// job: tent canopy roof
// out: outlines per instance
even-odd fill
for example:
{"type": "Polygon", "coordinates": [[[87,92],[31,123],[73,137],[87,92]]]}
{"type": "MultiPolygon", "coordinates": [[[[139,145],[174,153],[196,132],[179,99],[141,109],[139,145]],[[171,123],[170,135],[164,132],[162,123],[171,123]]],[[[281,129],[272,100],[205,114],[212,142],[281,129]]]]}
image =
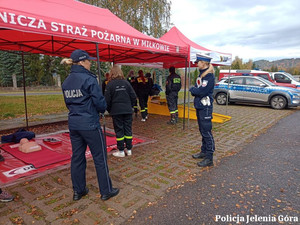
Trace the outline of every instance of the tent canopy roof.
{"type": "MultiPolygon", "coordinates": [[[[212,57],[212,64],[217,65],[230,65],[231,63],[232,55],[228,53],[223,53],[215,51],[210,50],[202,46],[197,44],[189,39],[183,34],[181,33],[179,29],[174,26],[165,34],[159,39],[162,40],[174,43],[180,45],[185,46],[189,49],[189,53],[188,60],[193,62],[195,58],[196,53],[198,53],[212,57]]],[[[184,63],[180,62],[177,65],[177,67],[184,67],[185,65],[184,63]]],[[[196,65],[192,63],[191,66],[196,66],[196,65]]]]}
{"type": "Polygon", "coordinates": [[[24,1],[14,0],[0,1],[0,49],[5,50],[12,50],[53,55],[57,56],[68,57],[72,51],[79,48],[88,51],[91,55],[96,56],[95,42],[99,45],[100,61],[123,62],[149,62],[182,61],[186,56],[188,52],[188,47],[174,44],[148,36],[140,32],[123,21],[107,9],[100,8],[77,1],[73,0],[28,0],[24,1]]]}

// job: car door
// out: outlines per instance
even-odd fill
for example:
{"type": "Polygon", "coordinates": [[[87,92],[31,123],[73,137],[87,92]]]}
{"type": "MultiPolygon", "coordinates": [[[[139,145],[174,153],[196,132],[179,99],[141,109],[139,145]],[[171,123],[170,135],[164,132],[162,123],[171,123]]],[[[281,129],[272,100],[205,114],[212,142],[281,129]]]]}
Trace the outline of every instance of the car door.
{"type": "Polygon", "coordinates": [[[245,80],[245,85],[243,94],[243,98],[245,101],[260,102],[267,102],[268,100],[268,91],[267,87],[268,85],[262,81],[253,77],[246,77],[245,80]]]}
{"type": "Polygon", "coordinates": [[[243,100],[243,82],[244,78],[242,77],[233,77],[227,80],[229,83],[229,93],[230,99],[235,100],[243,100]]]}

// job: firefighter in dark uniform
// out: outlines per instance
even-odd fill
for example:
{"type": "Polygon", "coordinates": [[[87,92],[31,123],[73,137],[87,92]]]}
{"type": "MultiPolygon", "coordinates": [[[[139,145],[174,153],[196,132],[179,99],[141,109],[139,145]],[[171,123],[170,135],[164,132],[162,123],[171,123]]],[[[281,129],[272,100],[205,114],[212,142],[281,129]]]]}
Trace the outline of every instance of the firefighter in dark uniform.
{"type": "Polygon", "coordinates": [[[105,75],[105,79],[102,83],[102,91],[103,95],[104,95],[107,83],[109,82],[109,73],[106,73],[105,75]]]}
{"type": "Polygon", "coordinates": [[[68,123],[70,136],[72,147],[71,172],[71,177],[74,191],[73,200],[79,200],[83,196],[87,195],[89,190],[86,185],[86,160],[85,153],[88,146],[92,154],[97,174],[101,197],[102,200],[107,200],[119,193],[119,189],[112,187],[112,183],[109,175],[109,171],[107,163],[107,153],[105,143],[99,120],[99,113],[104,113],[106,109],[106,102],[98,83],[95,75],[90,72],[90,68],[91,64],[90,59],[95,59],[90,57],[86,51],[85,51],[79,49],[72,52],[70,59],[63,59],[62,62],[71,65],[71,71],[69,75],[63,83],[62,87],[65,103],[69,111],[68,118],[68,123]]]}
{"type": "Polygon", "coordinates": [[[167,78],[166,85],[166,96],[167,102],[171,117],[170,121],[168,121],[168,124],[176,124],[178,121],[178,92],[180,91],[181,87],[181,77],[177,74],[175,72],[175,67],[170,67],[169,70],[170,74],[167,78]]]}
{"type": "Polygon", "coordinates": [[[206,56],[197,55],[196,62],[198,66],[200,73],[198,78],[197,78],[195,86],[190,88],[191,95],[195,97],[194,100],[194,106],[196,110],[197,119],[199,127],[200,132],[202,136],[202,144],[200,152],[192,155],[193,158],[198,159],[204,159],[196,164],[201,167],[213,166],[213,154],[215,150],[215,146],[214,139],[212,133],[212,124],[213,100],[213,93],[215,82],[214,70],[212,65],[210,64],[211,58],[206,56]]]}
{"type": "MultiPolygon", "coordinates": [[[[132,70],[131,69],[127,77],[127,81],[131,84],[135,92],[136,92],[136,84],[135,79],[136,79],[134,75],[134,71],[132,70]]],[[[136,118],[137,116],[138,110],[137,101],[136,99],[134,106],[134,111],[136,118]]]]}
{"type": "Polygon", "coordinates": [[[147,107],[149,92],[149,81],[147,77],[145,77],[142,70],[139,70],[138,73],[139,76],[137,77],[135,81],[136,87],[136,93],[138,97],[139,101],[141,116],[142,116],[142,120],[140,121],[145,122],[147,118],[148,120],[148,107],[147,107]]]}
{"type": "Polygon", "coordinates": [[[114,156],[119,157],[125,157],[125,152],[128,156],[132,155],[132,117],[133,107],[136,101],[136,96],[135,92],[132,87],[125,79],[123,73],[121,69],[118,65],[114,65],[110,72],[110,80],[106,87],[105,97],[107,104],[107,110],[110,114],[112,116],[114,129],[116,134],[117,143],[117,147],[119,151],[113,153],[114,156]]]}

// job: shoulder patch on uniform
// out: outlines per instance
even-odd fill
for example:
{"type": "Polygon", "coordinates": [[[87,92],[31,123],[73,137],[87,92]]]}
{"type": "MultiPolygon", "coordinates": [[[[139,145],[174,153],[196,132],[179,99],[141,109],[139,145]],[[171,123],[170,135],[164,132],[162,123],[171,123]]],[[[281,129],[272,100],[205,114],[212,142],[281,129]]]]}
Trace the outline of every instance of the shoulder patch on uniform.
{"type": "Polygon", "coordinates": [[[208,83],[208,80],[203,80],[202,85],[202,87],[206,87],[208,83]]]}

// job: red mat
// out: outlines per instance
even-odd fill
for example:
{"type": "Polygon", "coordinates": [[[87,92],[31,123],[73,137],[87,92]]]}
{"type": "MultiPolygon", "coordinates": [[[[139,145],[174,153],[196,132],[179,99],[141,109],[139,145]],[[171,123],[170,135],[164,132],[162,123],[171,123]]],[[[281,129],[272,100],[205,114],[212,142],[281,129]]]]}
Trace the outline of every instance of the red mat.
{"type": "MultiPolygon", "coordinates": [[[[28,176],[35,177],[41,176],[38,174],[45,174],[49,170],[54,170],[61,169],[68,166],[70,164],[72,152],[71,141],[70,143],[69,133],[63,132],[58,133],[40,136],[34,139],[38,144],[42,146],[42,150],[44,155],[32,157],[27,154],[40,153],[41,152],[25,153],[19,152],[20,151],[15,149],[18,148],[18,144],[4,144],[0,145],[1,150],[2,149],[1,153],[5,159],[5,161],[0,163],[0,184],[16,183],[18,179],[28,176]],[[61,142],[57,144],[48,144],[42,140],[48,138],[55,138],[61,142]],[[25,154],[25,158],[19,159],[20,155],[15,155],[16,152],[20,153],[25,154]]],[[[117,149],[117,145],[116,138],[113,133],[108,131],[106,137],[107,148],[107,152],[117,149]]],[[[140,143],[146,142],[146,140],[138,138],[133,138],[133,145],[140,143]]],[[[92,156],[88,148],[87,149],[86,154],[86,158],[91,158],[92,156]]]]}
{"type": "Polygon", "coordinates": [[[65,154],[61,153],[51,150],[45,146],[41,145],[42,150],[38,151],[29,153],[24,153],[20,151],[19,152],[18,146],[19,148],[19,144],[13,144],[15,145],[8,144],[4,144],[0,146],[2,147],[1,148],[12,155],[16,158],[24,162],[25,163],[33,165],[35,168],[39,168],[48,165],[56,163],[63,161],[68,160],[71,158],[71,154],[65,154]]]}

